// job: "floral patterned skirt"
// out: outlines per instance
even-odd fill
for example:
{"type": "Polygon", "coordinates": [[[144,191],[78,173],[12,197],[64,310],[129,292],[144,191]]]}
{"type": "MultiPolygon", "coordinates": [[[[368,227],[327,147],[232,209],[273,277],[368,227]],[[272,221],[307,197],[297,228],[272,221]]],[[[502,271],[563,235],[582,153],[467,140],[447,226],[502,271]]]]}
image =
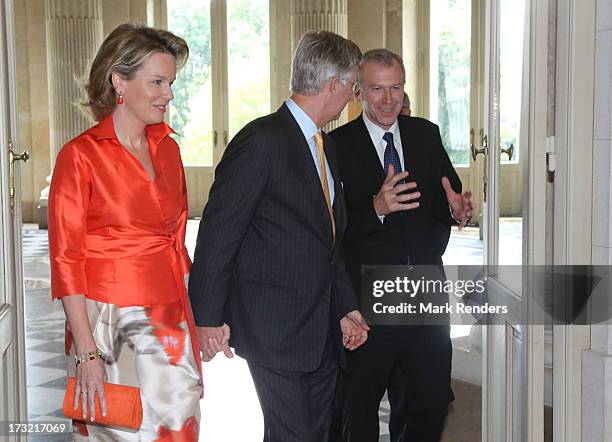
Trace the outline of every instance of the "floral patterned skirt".
{"type": "MultiPolygon", "coordinates": [[[[143,408],[143,420],[139,431],[132,432],[81,421],[73,421],[75,441],[198,441],[200,410],[199,402],[202,390],[202,385],[192,346],[183,308],[180,302],[156,305],[123,307],[86,299],[88,316],[95,341],[104,358],[109,383],[135,386],[140,388],[143,408]]],[[[74,376],[76,372],[74,360],[75,349],[68,332],[66,341],[68,376],[74,376]]]]}

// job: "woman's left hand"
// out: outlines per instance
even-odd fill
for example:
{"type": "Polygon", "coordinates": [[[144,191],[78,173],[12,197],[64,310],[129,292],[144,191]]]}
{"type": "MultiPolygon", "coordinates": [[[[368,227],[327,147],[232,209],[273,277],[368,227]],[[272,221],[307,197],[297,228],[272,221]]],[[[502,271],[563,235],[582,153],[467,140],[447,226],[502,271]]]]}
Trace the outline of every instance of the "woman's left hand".
{"type": "Polygon", "coordinates": [[[97,394],[99,399],[102,415],[105,416],[107,411],[104,384],[108,379],[103,359],[96,359],[83,362],[76,367],[76,385],[74,403],[74,408],[77,410],[79,399],[82,403],[83,420],[89,414],[91,422],[95,421],[95,399],[97,394]],[[89,405],[89,413],[86,412],[89,405]]]}

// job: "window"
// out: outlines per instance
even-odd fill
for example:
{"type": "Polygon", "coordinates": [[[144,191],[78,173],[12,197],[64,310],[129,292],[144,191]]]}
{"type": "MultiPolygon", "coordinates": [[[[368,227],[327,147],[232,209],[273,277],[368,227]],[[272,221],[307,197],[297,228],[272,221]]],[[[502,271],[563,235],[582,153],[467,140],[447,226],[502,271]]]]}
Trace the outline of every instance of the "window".
{"type": "Polygon", "coordinates": [[[218,143],[225,143],[232,136],[250,120],[269,113],[270,105],[269,44],[269,25],[268,0],[173,0],[168,2],[168,29],[186,39],[190,49],[189,61],[179,73],[173,88],[175,96],[170,113],[170,123],[177,133],[177,140],[181,147],[184,164],[191,166],[215,166],[214,148],[218,143]],[[227,29],[227,35],[213,35],[223,29],[227,29]]]}
{"type": "Polygon", "coordinates": [[[170,109],[170,124],[177,133],[177,139],[182,151],[183,161],[187,164],[196,164],[212,166],[213,162],[212,149],[213,144],[212,113],[211,25],[210,14],[210,0],[195,1],[191,0],[174,0],[168,3],[168,28],[186,40],[189,46],[190,52],[189,60],[182,70],[177,74],[177,78],[173,86],[173,92],[175,96],[170,109]]]}
{"type": "Polygon", "coordinates": [[[228,74],[229,96],[229,137],[233,137],[246,123],[260,116],[270,113],[269,20],[268,8],[269,0],[228,0],[228,74]]]}
{"type": "Polygon", "coordinates": [[[470,105],[471,59],[471,0],[430,0],[430,45],[429,49],[430,63],[429,77],[430,81],[429,119],[439,125],[443,143],[454,166],[469,166],[470,105]]]}
{"type": "Polygon", "coordinates": [[[500,14],[504,19],[500,21],[500,102],[499,106],[500,116],[500,147],[507,153],[502,153],[500,160],[501,164],[518,163],[519,159],[519,141],[523,83],[523,69],[525,6],[525,0],[502,1],[500,5],[501,9],[500,14]],[[512,159],[510,161],[508,153],[511,146],[513,147],[512,159]]]}

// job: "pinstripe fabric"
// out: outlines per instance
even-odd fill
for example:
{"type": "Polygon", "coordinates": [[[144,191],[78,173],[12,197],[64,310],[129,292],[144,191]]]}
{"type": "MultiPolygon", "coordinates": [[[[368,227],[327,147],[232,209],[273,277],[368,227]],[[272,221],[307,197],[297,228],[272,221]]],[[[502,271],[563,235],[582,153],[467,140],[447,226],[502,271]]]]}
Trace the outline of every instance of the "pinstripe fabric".
{"type": "Polygon", "coordinates": [[[311,372],[279,370],[258,366],[249,362],[249,367],[262,408],[264,419],[264,442],[326,442],[332,418],[332,408],[338,369],[337,353],[330,336],[327,341],[322,363],[316,370],[311,372]]]}
{"type": "MultiPolygon", "coordinates": [[[[338,319],[357,307],[357,300],[335,245],[340,243],[346,223],[346,209],[332,139],[324,134],[325,151],[334,181],[333,213],[337,231],[337,242],[333,241],[332,226],[320,181],[305,138],[287,107],[283,105],[277,112],[249,123],[230,142],[216,171],[215,178],[200,224],[189,284],[189,293],[197,326],[218,326],[225,322],[231,325],[231,344],[239,354],[253,364],[283,370],[313,371],[320,365],[330,322],[330,311],[338,319]]],[[[339,321],[331,321],[332,332],[340,349],[339,321]]]]}

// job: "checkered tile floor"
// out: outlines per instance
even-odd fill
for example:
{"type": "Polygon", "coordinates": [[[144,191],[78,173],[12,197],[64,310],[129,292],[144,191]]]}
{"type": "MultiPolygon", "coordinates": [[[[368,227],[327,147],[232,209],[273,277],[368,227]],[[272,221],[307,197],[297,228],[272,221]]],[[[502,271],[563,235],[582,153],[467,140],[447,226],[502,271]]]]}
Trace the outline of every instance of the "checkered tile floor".
{"type": "MultiPolygon", "coordinates": [[[[64,315],[60,303],[51,303],[47,231],[35,229],[34,227],[26,225],[23,230],[23,253],[26,311],[26,353],[28,388],[28,420],[33,422],[38,421],[55,421],[72,425],[64,417],[61,409],[66,383],[66,363],[64,355],[64,315]]],[[[70,434],[50,436],[30,436],[29,441],[67,441],[72,439],[70,434]]]]}

